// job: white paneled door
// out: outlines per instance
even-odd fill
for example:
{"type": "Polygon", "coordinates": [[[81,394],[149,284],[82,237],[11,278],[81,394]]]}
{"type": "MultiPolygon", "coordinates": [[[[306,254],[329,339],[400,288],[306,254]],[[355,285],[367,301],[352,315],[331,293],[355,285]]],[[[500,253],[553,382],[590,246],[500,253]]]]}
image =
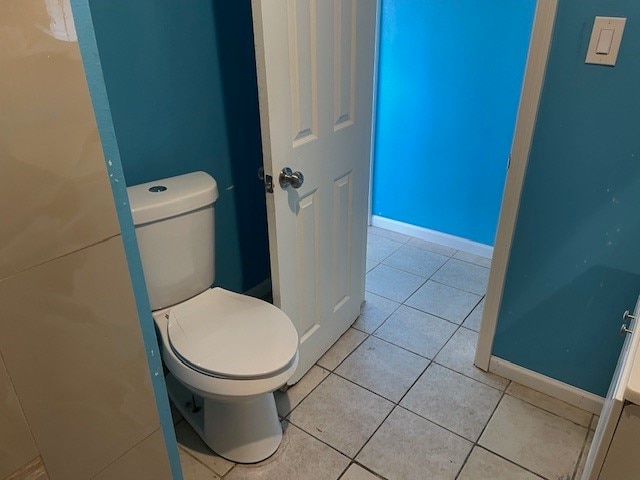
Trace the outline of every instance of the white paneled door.
{"type": "Polygon", "coordinates": [[[377,0],[252,0],[265,174],[273,179],[273,192],[266,192],[274,301],[295,322],[300,338],[300,363],[296,373],[289,383],[294,384],[357,318],[364,294],[365,252],[370,166],[376,14],[377,0]],[[290,167],[292,174],[288,176],[280,173],[290,167]]]}

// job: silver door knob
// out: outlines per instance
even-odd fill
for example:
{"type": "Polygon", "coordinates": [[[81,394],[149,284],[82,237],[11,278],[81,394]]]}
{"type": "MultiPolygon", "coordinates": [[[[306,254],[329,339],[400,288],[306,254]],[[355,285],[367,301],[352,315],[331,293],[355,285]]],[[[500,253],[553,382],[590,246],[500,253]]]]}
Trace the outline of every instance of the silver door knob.
{"type": "Polygon", "coordinates": [[[279,181],[280,185],[284,190],[290,186],[295,189],[300,188],[304,182],[304,178],[303,174],[299,171],[293,172],[291,168],[285,166],[282,170],[279,176],[279,181]]]}

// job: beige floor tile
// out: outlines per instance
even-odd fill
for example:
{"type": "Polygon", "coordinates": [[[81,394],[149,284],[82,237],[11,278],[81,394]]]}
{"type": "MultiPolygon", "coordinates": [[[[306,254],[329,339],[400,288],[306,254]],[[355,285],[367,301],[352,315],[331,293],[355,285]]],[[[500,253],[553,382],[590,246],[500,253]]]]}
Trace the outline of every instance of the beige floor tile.
{"type": "Polygon", "coordinates": [[[224,478],[230,480],[337,480],[349,463],[349,459],[305,432],[287,422],[283,422],[284,433],[282,443],[274,455],[266,460],[254,465],[238,465],[224,478]]]}
{"type": "Polygon", "coordinates": [[[478,265],[486,268],[490,268],[491,264],[491,258],[488,258],[462,251],[457,251],[453,257],[453,258],[457,259],[478,265]]]}
{"type": "Polygon", "coordinates": [[[372,270],[366,276],[366,290],[373,293],[397,302],[403,302],[413,294],[426,280],[426,278],[410,273],[382,264],[380,264],[372,270]]]}
{"type": "Polygon", "coordinates": [[[425,312],[445,319],[460,325],[480,301],[482,297],[459,289],[431,281],[429,281],[418,289],[405,303],[407,305],[425,312]]]}
{"type": "Polygon", "coordinates": [[[450,259],[446,264],[435,273],[431,279],[438,282],[473,293],[483,296],[486,292],[489,270],[490,269],[455,259],[450,259]]]}
{"type": "Polygon", "coordinates": [[[479,437],[492,414],[502,395],[500,391],[433,363],[420,378],[401,402],[401,406],[428,419],[441,426],[475,442],[479,437]]]}
{"type": "Polygon", "coordinates": [[[482,318],[485,302],[484,298],[473,310],[468,316],[462,324],[464,327],[474,331],[479,332],[480,330],[482,318]]]}
{"type": "Polygon", "coordinates": [[[367,240],[367,253],[366,258],[377,262],[382,261],[403,245],[403,242],[398,242],[394,240],[376,235],[368,235],[367,240]]]}
{"type": "Polygon", "coordinates": [[[380,263],[369,259],[366,259],[365,273],[367,273],[377,266],[380,263]]]}
{"type": "Polygon", "coordinates": [[[191,427],[185,419],[175,426],[177,440],[180,447],[194,457],[201,463],[205,465],[210,469],[220,475],[223,475],[233,467],[234,463],[221,457],[213,452],[202,440],[191,427]]]}
{"type": "Polygon", "coordinates": [[[383,263],[392,267],[427,278],[434,274],[441,266],[445,264],[449,257],[412,246],[404,245],[397,250],[385,259],[383,263]]]}
{"type": "Polygon", "coordinates": [[[406,243],[413,238],[407,235],[377,227],[369,226],[368,229],[368,234],[371,234],[383,237],[402,243],[406,243]]]}
{"type": "Polygon", "coordinates": [[[302,378],[298,383],[288,388],[286,392],[278,391],[274,392],[276,404],[279,415],[283,417],[287,415],[323,380],[329,375],[328,371],[320,367],[314,365],[302,378]]]}
{"type": "Polygon", "coordinates": [[[436,357],[435,362],[495,388],[503,390],[507,387],[509,380],[491,373],[486,372],[478,368],[473,364],[477,345],[478,333],[472,331],[464,328],[459,328],[453,336],[436,357]]]}
{"type": "Polygon", "coordinates": [[[328,370],[333,370],[361,343],[366,339],[368,335],[362,332],[350,327],[318,361],[317,364],[322,367],[328,370]]]}
{"type": "Polygon", "coordinates": [[[416,238],[413,238],[406,244],[416,247],[427,250],[444,255],[450,257],[456,253],[455,249],[437,244],[416,238]]]}
{"type": "Polygon", "coordinates": [[[204,465],[180,448],[179,451],[180,461],[184,480],[218,480],[220,477],[210,470],[204,465]]]}
{"type": "Polygon", "coordinates": [[[398,402],[428,365],[429,361],[425,358],[398,347],[375,337],[369,337],[334,371],[336,373],[394,402],[398,402]]]}
{"type": "Polygon", "coordinates": [[[573,422],[588,428],[592,415],[591,413],[556,399],[545,394],[541,393],[519,384],[512,382],[507,389],[506,393],[510,395],[532,404],[549,412],[553,413],[573,422]]]}
{"type": "Polygon", "coordinates": [[[472,447],[472,443],[400,407],[396,407],[391,414],[357,457],[357,461],[378,474],[390,480],[426,479],[453,480],[456,476],[472,447]]]}
{"type": "Polygon", "coordinates": [[[457,327],[452,323],[409,307],[402,305],[397,309],[375,333],[375,336],[428,358],[433,358],[451,337],[455,331],[457,327]]]}
{"type": "Polygon", "coordinates": [[[379,480],[379,477],[373,474],[360,466],[356,464],[352,464],[345,473],[339,480],[379,480]]]}
{"type": "Polygon", "coordinates": [[[584,447],[579,460],[578,465],[574,479],[577,480],[581,480],[581,479],[589,452],[593,441],[594,435],[594,431],[589,431],[584,447]]]}
{"type": "Polygon", "coordinates": [[[353,327],[367,333],[373,333],[401,304],[374,294],[367,291],[365,294],[365,301],[361,308],[360,314],[353,325],[353,327]]]}
{"type": "Polygon", "coordinates": [[[337,449],[348,456],[353,457],[360,449],[383,421],[394,406],[391,402],[335,375],[330,375],[292,412],[289,418],[292,423],[337,449]]]}
{"type": "Polygon", "coordinates": [[[475,446],[461,473],[457,480],[540,480],[539,476],[535,475],[512,463],[507,461],[484,449],[475,446]]]}
{"type": "Polygon", "coordinates": [[[557,479],[571,478],[577,463],[587,433],[587,429],[516,398],[505,394],[480,439],[479,444],[489,450],[546,478],[557,479]]]}
{"type": "MultiPolygon", "coordinates": [[[[162,429],[158,430],[120,457],[94,477],[91,480],[120,480],[125,479],[148,480],[170,480],[173,478],[167,452],[167,448],[163,436],[162,429]]],[[[17,477],[21,480],[35,480],[39,477],[17,477]]]]}

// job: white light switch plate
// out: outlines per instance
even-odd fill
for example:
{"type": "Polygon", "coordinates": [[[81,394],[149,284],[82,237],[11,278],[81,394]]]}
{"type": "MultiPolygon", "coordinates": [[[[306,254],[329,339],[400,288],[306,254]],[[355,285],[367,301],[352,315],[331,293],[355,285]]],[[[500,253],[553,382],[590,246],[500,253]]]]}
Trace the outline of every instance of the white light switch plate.
{"type": "Polygon", "coordinates": [[[585,63],[602,65],[615,66],[626,22],[626,18],[614,17],[603,17],[597,16],[595,19],[586,58],[585,63]],[[611,35],[611,30],[613,30],[610,46],[607,37],[611,35]],[[600,50],[609,53],[597,53],[600,41],[600,50]],[[603,48],[603,40],[607,40],[606,43],[608,48],[603,48]]]}

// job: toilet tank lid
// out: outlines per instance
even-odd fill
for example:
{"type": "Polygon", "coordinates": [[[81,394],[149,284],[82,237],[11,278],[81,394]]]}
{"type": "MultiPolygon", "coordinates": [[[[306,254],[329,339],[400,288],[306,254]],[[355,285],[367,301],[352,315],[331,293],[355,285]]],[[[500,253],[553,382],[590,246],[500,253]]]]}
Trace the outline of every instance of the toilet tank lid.
{"type": "Polygon", "coordinates": [[[134,225],[141,225],[193,211],[213,204],[218,199],[218,190],[216,180],[205,172],[199,171],[128,187],[127,189],[134,225]]]}

